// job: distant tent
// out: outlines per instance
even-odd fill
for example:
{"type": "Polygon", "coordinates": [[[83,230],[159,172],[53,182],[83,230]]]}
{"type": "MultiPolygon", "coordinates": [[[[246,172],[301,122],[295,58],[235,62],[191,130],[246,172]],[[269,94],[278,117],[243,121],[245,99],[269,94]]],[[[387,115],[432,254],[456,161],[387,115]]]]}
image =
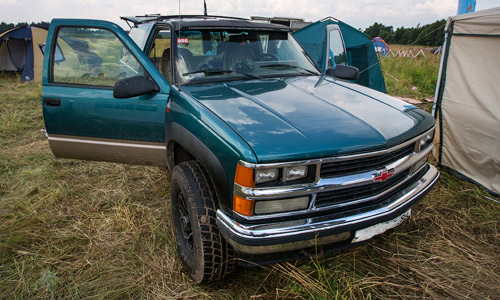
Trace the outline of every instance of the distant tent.
{"type": "Polygon", "coordinates": [[[389,49],[385,41],[380,37],[376,37],[372,39],[375,51],[378,53],[382,54],[384,57],[388,55],[389,49]]]}
{"type": "Polygon", "coordinates": [[[327,62],[327,25],[338,25],[343,37],[347,53],[347,64],[358,68],[360,72],[359,77],[355,82],[359,84],[386,93],[384,80],[377,55],[375,52],[372,41],[362,32],[343,22],[330,17],[328,17],[305,27],[293,33],[294,36],[317,65],[320,70],[325,71],[327,62]]]}
{"type": "Polygon", "coordinates": [[[500,56],[500,7],[490,9],[448,18],[442,59],[436,92],[434,113],[437,119],[437,129],[434,140],[434,154],[440,165],[488,189],[492,193],[500,195],[500,56]]]}
{"type": "Polygon", "coordinates": [[[17,27],[6,31],[0,34],[0,72],[7,71],[15,71],[22,72],[21,81],[41,81],[43,58],[43,48],[44,50],[48,29],[37,27],[22,26],[24,27],[17,27]]]}
{"type": "Polygon", "coordinates": [[[86,64],[93,69],[97,69],[101,67],[102,63],[102,58],[94,52],[92,48],[89,45],[87,41],[68,37],[66,36],[61,36],[57,44],[55,54],[54,62],[59,63],[66,60],[73,60],[73,64],[77,66],[81,64],[86,64]]]}

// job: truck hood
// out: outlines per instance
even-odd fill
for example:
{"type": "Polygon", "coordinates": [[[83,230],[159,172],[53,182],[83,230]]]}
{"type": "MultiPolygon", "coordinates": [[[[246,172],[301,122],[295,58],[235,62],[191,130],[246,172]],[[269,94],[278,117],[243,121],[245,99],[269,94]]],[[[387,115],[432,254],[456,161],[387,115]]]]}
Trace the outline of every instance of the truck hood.
{"type": "Polygon", "coordinates": [[[390,147],[409,139],[433,126],[435,120],[422,110],[379,92],[354,84],[323,76],[302,77],[242,81],[190,86],[183,86],[182,90],[198,101],[222,120],[246,141],[255,153],[258,162],[266,162],[324,157],[346,153],[350,153],[390,147]]]}

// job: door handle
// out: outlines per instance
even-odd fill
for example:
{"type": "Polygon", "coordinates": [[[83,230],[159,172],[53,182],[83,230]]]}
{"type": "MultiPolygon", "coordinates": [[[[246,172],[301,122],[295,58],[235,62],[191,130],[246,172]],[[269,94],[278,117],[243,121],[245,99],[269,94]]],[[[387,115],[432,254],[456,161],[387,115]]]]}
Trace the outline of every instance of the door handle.
{"type": "Polygon", "coordinates": [[[44,98],[44,105],[47,107],[60,107],[61,104],[61,100],[58,98],[44,98]]]}

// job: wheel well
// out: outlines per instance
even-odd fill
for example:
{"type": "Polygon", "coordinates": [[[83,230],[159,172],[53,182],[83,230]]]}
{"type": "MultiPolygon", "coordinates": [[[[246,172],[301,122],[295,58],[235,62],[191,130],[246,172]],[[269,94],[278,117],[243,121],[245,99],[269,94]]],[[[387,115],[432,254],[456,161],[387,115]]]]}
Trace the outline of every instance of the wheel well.
{"type": "Polygon", "coordinates": [[[190,132],[176,124],[174,124],[168,128],[171,138],[167,143],[167,164],[170,171],[172,171],[176,165],[186,161],[195,160],[199,161],[202,166],[207,172],[210,180],[214,186],[217,196],[217,206],[226,207],[232,207],[232,196],[230,197],[228,190],[228,184],[224,169],[221,163],[212,151],[195,136],[190,132]]]}
{"type": "Polygon", "coordinates": [[[175,166],[183,162],[192,160],[196,160],[196,158],[187,150],[182,146],[176,142],[174,141],[169,141],[167,149],[167,160],[170,171],[172,171],[175,166]]]}

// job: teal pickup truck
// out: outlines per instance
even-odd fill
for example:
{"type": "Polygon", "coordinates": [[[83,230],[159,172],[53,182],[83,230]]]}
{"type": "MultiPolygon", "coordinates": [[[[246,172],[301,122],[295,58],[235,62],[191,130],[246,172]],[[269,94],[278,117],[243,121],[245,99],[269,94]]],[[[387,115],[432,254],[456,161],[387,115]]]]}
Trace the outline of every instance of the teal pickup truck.
{"type": "Polygon", "coordinates": [[[189,273],[197,283],[208,282],[229,274],[237,262],[244,264],[265,264],[321,254],[358,244],[399,224],[410,216],[410,207],[425,196],[437,180],[440,172],[426,161],[433,146],[435,120],[424,111],[379,92],[348,82],[357,76],[357,69],[343,65],[321,73],[284,26],[235,18],[210,16],[151,16],[123,18],[133,25],[128,33],[116,24],[99,20],[56,19],[52,21],[45,49],[42,98],[43,112],[49,144],[56,158],[71,158],[168,167],[171,172],[171,204],[178,250],[189,273]]]}

